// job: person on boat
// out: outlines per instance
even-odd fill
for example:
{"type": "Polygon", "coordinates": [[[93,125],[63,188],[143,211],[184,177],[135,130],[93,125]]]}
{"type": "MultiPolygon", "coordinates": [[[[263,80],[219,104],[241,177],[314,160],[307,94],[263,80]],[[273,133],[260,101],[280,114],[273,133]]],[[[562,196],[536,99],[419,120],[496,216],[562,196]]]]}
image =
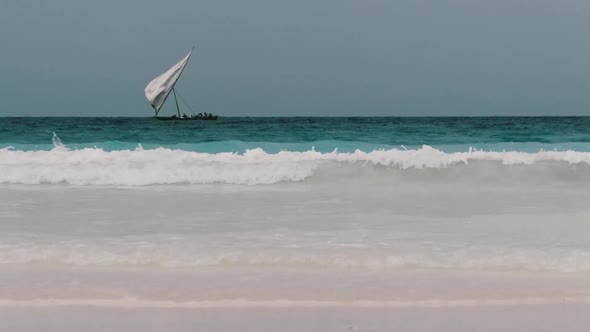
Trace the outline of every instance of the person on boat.
{"type": "Polygon", "coordinates": [[[189,117],[185,114],[187,113],[183,113],[182,117],[186,119],[187,118],[189,117]]]}
{"type": "Polygon", "coordinates": [[[203,116],[201,112],[200,111],[197,115],[197,118],[202,118],[203,116]]]}
{"type": "Polygon", "coordinates": [[[171,116],[171,118],[175,118],[178,116],[175,114],[171,116]]]}

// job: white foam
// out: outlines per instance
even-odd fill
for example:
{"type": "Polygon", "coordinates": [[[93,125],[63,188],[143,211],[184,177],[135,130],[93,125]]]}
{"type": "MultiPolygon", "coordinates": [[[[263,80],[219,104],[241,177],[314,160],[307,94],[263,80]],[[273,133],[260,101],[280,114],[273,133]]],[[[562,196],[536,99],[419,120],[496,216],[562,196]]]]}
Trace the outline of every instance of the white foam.
{"type": "Polygon", "coordinates": [[[504,299],[443,299],[409,300],[343,300],[339,301],[331,300],[292,300],[288,299],[268,300],[226,299],[211,301],[186,301],[152,300],[139,299],[130,297],[109,299],[63,299],[59,298],[47,299],[23,300],[0,299],[0,307],[55,307],[78,306],[92,307],[141,308],[327,308],[344,308],[348,307],[357,308],[436,308],[521,305],[530,305],[576,303],[590,303],[590,296],[566,296],[540,297],[533,297],[514,298],[504,299]]]}
{"type": "MultiPolygon", "coordinates": [[[[466,152],[446,153],[428,146],[415,150],[403,150],[395,149],[366,152],[358,150],[352,153],[322,153],[315,151],[296,152],[284,151],[274,154],[269,154],[259,148],[248,150],[243,154],[227,153],[211,154],[161,148],[145,150],[140,147],[135,150],[105,151],[97,148],[89,148],[78,150],[68,150],[58,142],[52,151],[20,151],[9,148],[0,149],[0,184],[57,184],[62,183],[74,185],[115,185],[138,186],[165,184],[206,184],[217,183],[247,185],[272,184],[283,182],[299,182],[313,177],[318,174],[334,174],[340,172],[344,165],[352,172],[370,166],[394,171],[462,168],[474,163],[484,163],[506,169],[512,166],[542,166],[550,163],[558,165],[567,171],[575,170],[576,166],[590,166],[590,153],[571,151],[540,151],[536,153],[483,151],[470,149],[466,152]]],[[[480,176],[476,171],[473,176],[480,176]]]]}
{"type": "Polygon", "coordinates": [[[239,248],[226,244],[226,249],[204,239],[198,239],[179,241],[136,241],[126,238],[87,242],[74,240],[45,243],[37,242],[5,243],[0,245],[0,264],[49,264],[79,266],[133,266],[156,267],[168,269],[210,267],[249,267],[314,268],[336,268],[368,270],[419,269],[507,271],[590,272],[590,251],[585,249],[533,248],[503,247],[484,245],[472,245],[461,248],[443,244],[438,248],[421,248],[417,246],[402,248],[393,247],[358,249],[342,249],[337,246],[330,248],[329,244],[322,245],[323,249],[316,248],[311,244],[304,244],[303,248],[282,248],[272,243],[260,243],[250,247],[247,240],[242,240],[239,248]]]}

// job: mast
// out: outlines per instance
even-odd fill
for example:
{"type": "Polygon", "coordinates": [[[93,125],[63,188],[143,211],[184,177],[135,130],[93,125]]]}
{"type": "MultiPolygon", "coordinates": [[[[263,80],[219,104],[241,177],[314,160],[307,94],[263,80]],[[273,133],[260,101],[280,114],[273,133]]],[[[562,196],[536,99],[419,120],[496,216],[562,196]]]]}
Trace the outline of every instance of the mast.
{"type": "Polygon", "coordinates": [[[176,106],[178,114],[179,119],[181,116],[179,110],[179,106],[177,100],[177,98],[174,87],[173,86],[172,91],[174,95],[176,106]]]}

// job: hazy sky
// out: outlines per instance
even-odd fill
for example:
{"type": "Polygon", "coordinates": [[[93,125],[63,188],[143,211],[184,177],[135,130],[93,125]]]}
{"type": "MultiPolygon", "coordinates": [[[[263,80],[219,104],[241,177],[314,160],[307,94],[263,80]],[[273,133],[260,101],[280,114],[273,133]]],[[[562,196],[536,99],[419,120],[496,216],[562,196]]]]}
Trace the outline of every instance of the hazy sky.
{"type": "MultiPolygon", "coordinates": [[[[358,115],[590,115],[590,0],[345,0],[165,0],[0,0],[0,115],[151,116],[153,112],[142,94],[147,83],[181,58],[194,44],[197,48],[176,88],[193,109],[229,116],[358,115]]],[[[173,114],[174,108],[170,99],[161,114],[173,114]]]]}

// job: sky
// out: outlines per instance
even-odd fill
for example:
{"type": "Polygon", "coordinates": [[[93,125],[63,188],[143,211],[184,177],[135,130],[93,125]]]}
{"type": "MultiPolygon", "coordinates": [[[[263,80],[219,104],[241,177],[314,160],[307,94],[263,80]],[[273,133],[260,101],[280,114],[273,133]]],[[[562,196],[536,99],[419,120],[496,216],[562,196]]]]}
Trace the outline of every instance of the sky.
{"type": "MultiPolygon", "coordinates": [[[[351,0],[106,0],[1,0],[0,8],[0,116],[152,116],[153,112],[142,94],[145,85],[185,55],[192,46],[197,47],[176,89],[194,112],[204,111],[227,116],[483,116],[506,115],[590,115],[590,0],[351,0]]],[[[161,111],[162,116],[174,114],[175,108],[170,99],[161,111]]]]}

